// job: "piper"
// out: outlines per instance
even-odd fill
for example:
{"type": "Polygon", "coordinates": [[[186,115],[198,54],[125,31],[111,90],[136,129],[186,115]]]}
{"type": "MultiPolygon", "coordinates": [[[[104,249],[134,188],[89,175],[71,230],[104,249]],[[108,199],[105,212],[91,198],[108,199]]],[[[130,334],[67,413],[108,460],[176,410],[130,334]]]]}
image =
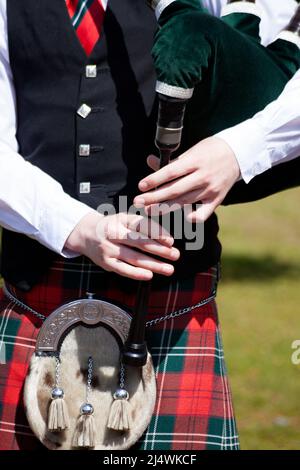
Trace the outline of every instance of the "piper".
{"type": "MultiPolygon", "coordinates": [[[[99,213],[96,208],[116,203],[122,193],[134,198],[140,178],[147,175],[144,158],[152,149],[156,119],[155,80],[182,89],[196,88],[188,106],[181,150],[188,148],[214,129],[223,129],[229,122],[236,123],[279,93],[293,73],[294,64],[300,60],[298,48],[284,44],[292,53],[287,61],[259,45],[256,39],[222,19],[214,18],[197,2],[175,1],[158,14],[161,27],[156,35],[154,49],[155,69],[150,54],[157,23],[152,12],[137,0],[110,0],[106,10],[106,2],[64,2],[1,0],[0,78],[2,82],[1,107],[7,111],[0,117],[1,141],[1,198],[2,205],[1,222],[5,227],[2,243],[2,273],[5,280],[5,291],[1,311],[1,333],[8,350],[7,364],[1,367],[1,449],[36,449],[41,445],[29,428],[22,400],[22,391],[27,371],[30,385],[29,355],[39,371],[45,371],[40,365],[44,357],[35,355],[34,346],[44,320],[46,331],[43,346],[47,348],[54,335],[46,327],[47,318],[54,314],[58,331],[66,319],[77,325],[51,350],[65,354],[65,361],[56,356],[34,389],[40,401],[34,408],[39,411],[40,440],[48,447],[68,441],[70,447],[113,447],[115,432],[120,442],[119,415],[115,412],[107,424],[112,425],[109,443],[104,432],[95,437],[95,423],[103,401],[92,397],[103,397],[110,406],[116,401],[118,410],[123,409],[118,400],[134,399],[134,386],[129,398],[125,389],[122,364],[117,377],[115,366],[118,350],[135,304],[137,281],[153,280],[147,313],[147,342],[152,355],[157,383],[158,398],[148,429],[135,445],[143,449],[238,449],[239,445],[223,354],[215,297],[219,274],[218,265],[221,249],[217,236],[217,219],[214,214],[205,225],[205,245],[197,252],[185,251],[185,240],[174,241],[172,235],[153,222],[143,224],[145,217],[122,213],[112,216],[99,213]],[[91,327],[98,317],[106,326],[101,333],[114,352],[94,357],[88,350],[97,338],[91,327]],[[236,70],[251,71],[254,99],[247,103],[236,70]],[[121,309],[115,324],[122,330],[117,339],[104,305],[108,300],[112,310],[121,309]],[[183,71],[174,59],[179,31],[188,32],[181,37],[183,71]],[[74,376],[80,384],[72,400],[68,397],[74,376]],[[262,77],[257,61],[273,74],[262,77]],[[158,237],[153,241],[149,236],[149,228],[158,229],[158,237]],[[51,427],[45,431],[49,406],[51,427]],[[236,60],[242,50],[246,62],[236,60]],[[118,387],[115,391],[106,385],[111,381],[118,387]],[[52,441],[43,439],[51,431],[52,441]],[[227,102],[236,104],[231,111],[227,102]],[[71,301],[80,302],[75,308],[71,301]],[[14,191],[9,191],[13,180],[14,191]]],[[[121,430],[131,431],[129,412],[121,430]]],[[[28,419],[33,423],[32,408],[27,406],[28,419]]],[[[33,396],[29,384],[26,394],[27,399],[33,396]]]]}

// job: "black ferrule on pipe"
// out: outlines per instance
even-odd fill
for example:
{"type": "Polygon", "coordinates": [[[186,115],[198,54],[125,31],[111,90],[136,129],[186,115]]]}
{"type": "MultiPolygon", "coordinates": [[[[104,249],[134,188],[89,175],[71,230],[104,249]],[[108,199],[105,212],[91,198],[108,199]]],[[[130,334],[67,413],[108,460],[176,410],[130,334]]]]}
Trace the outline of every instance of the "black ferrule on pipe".
{"type": "Polygon", "coordinates": [[[147,348],[145,338],[146,317],[151,287],[151,281],[140,281],[138,288],[135,307],[130,327],[129,335],[124,347],[122,358],[123,363],[131,366],[140,367],[146,364],[147,360],[147,348]]]}
{"type": "Polygon", "coordinates": [[[155,142],[156,146],[160,152],[169,152],[170,155],[179,148],[181,141],[184,117],[187,100],[185,99],[172,98],[158,93],[159,101],[159,107],[155,142]]]}
{"type": "MultiPolygon", "coordinates": [[[[184,117],[187,100],[173,98],[159,94],[159,108],[155,143],[160,153],[160,166],[161,168],[169,163],[171,155],[180,147],[184,117]]],[[[147,348],[145,340],[146,317],[149,301],[149,297],[151,289],[151,281],[140,281],[138,288],[135,307],[130,327],[128,338],[125,343],[122,355],[122,362],[127,365],[141,367],[146,364],[147,358],[147,348]]]]}

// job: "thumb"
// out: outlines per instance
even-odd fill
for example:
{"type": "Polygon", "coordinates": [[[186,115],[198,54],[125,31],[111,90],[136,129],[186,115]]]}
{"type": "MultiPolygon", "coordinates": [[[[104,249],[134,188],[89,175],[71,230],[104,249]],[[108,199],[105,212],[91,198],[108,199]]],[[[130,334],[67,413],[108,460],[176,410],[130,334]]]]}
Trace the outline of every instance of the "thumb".
{"type": "Polygon", "coordinates": [[[159,170],[160,166],[160,159],[157,157],[153,155],[149,155],[147,159],[147,163],[150,168],[155,171],[159,170]]]}

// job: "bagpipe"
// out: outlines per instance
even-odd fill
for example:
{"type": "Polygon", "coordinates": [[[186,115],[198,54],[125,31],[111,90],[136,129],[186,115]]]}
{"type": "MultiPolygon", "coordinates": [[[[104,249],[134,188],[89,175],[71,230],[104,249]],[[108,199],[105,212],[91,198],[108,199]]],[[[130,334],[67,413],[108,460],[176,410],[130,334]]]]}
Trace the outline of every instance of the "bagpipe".
{"type": "MultiPolygon", "coordinates": [[[[186,108],[181,146],[181,151],[186,150],[203,139],[235,125],[255,115],[278,97],[300,66],[300,6],[290,22],[273,43],[266,47],[261,44],[259,32],[260,22],[260,13],[255,1],[231,1],[223,8],[221,20],[211,16],[196,1],[183,0],[179,8],[174,1],[159,17],[160,28],[158,32],[153,50],[153,55],[158,77],[157,92],[177,100],[186,108]]],[[[236,183],[224,200],[224,205],[254,201],[283,190],[297,186],[300,182],[300,158],[273,167],[263,174],[257,176],[247,185],[243,180],[236,183]]],[[[159,15],[159,3],[154,0],[151,4],[155,4],[159,15]]]]}
{"type": "MultiPolygon", "coordinates": [[[[28,421],[37,438],[49,449],[65,450],[78,448],[116,450],[130,448],[141,436],[149,424],[155,406],[156,392],[155,372],[145,341],[145,320],[151,283],[141,281],[137,290],[136,307],[133,316],[118,306],[89,296],[61,306],[46,319],[40,330],[24,389],[24,400],[28,421]]],[[[167,164],[181,145],[181,149],[189,147],[200,140],[247,119],[278,97],[285,85],[300,66],[300,51],[292,37],[298,38],[300,21],[299,11],[288,26],[285,34],[267,47],[261,45],[259,35],[259,16],[254,2],[230,2],[221,19],[215,18],[206,12],[198,0],[151,0],[149,5],[155,9],[159,26],[154,42],[153,56],[157,74],[157,91],[159,98],[159,109],[155,141],[160,152],[161,166],[167,164]]],[[[294,161],[271,170],[248,185],[238,182],[226,198],[225,203],[244,202],[265,196],[296,183],[294,161]],[[287,174],[283,178],[283,167],[287,174]]]]}

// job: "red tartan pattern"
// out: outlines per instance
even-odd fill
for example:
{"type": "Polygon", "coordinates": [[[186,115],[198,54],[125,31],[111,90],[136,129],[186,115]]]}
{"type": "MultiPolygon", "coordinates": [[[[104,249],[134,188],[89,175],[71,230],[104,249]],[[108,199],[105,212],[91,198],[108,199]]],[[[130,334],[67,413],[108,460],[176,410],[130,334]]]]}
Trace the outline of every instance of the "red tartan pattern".
{"type": "MultiPolygon", "coordinates": [[[[134,448],[148,450],[165,450],[238,449],[238,440],[232,408],[232,401],[227,379],[219,330],[216,305],[214,300],[205,306],[197,308],[192,312],[147,329],[147,342],[152,355],[157,378],[157,399],[156,408],[148,430],[134,448]]],[[[0,450],[40,449],[41,445],[33,435],[26,420],[22,398],[22,389],[41,322],[3,298],[0,304],[0,344],[5,345],[7,356],[7,363],[0,366],[0,450]]],[[[82,259],[78,260],[56,262],[41,282],[26,294],[11,289],[20,299],[41,313],[47,315],[61,304],[84,296],[86,291],[96,292],[96,297],[108,299],[122,305],[130,311],[134,305],[137,282],[99,271],[90,263],[82,259]]],[[[216,269],[212,268],[206,273],[200,273],[192,278],[178,281],[160,281],[153,285],[149,306],[148,320],[196,303],[210,296],[216,281],[216,269]]]]}

